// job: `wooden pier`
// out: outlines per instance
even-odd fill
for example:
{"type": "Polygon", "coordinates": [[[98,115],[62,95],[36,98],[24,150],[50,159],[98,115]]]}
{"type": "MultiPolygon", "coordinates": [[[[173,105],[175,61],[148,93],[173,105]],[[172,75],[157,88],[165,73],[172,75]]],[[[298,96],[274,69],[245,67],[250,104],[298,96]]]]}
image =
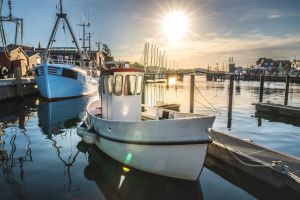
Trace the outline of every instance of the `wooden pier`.
{"type": "Polygon", "coordinates": [[[23,97],[27,95],[31,95],[32,94],[37,93],[37,89],[36,84],[34,78],[10,78],[8,79],[0,79],[0,101],[7,100],[7,99],[23,97]]]}
{"type": "Polygon", "coordinates": [[[269,113],[270,114],[277,116],[281,116],[285,117],[296,118],[300,119],[300,109],[299,107],[287,106],[278,104],[268,103],[258,103],[256,104],[255,104],[257,112],[269,113]]]}
{"type": "Polygon", "coordinates": [[[221,132],[214,130],[210,130],[210,134],[213,140],[208,149],[208,156],[224,163],[233,169],[246,174],[259,181],[267,184],[274,188],[286,190],[287,189],[292,191],[299,196],[300,192],[300,159],[296,157],[291,156],[259,146],[248,140],[242,140],[221,132]]]}

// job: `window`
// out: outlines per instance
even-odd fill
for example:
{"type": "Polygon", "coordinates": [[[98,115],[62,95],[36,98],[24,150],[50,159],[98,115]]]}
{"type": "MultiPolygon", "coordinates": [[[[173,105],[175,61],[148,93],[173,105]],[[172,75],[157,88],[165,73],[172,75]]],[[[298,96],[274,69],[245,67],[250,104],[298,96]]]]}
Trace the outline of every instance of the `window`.
{"type": "Polygon", "coordinates": [[[122,90],[123,80],[123,76],[121,75],[116,75],[115,77],[114,90],[114,94],[118,96],[122,95],[122,90]]]}
{"type": "Polygon", "coordinates": [[[138,78],[137,83],[137,87],[136,91],[137,95],[140,95],[142,91],[142,88],[143,84],[142,86],[143,80],[143,76],[139,75],[138,78]]]}
{"type": "Polygon", "coordinates": [[[133,95],[135,94],[136,84],[136,76],[134,75],[126,75],[125,78],[124,93],[124,95],[133,95]]]}
{"type": "Polygon", "coordinates": [[[111,95],[113,90],[113,75],[109,75],[108,80],[108,94],[111,95]]]}

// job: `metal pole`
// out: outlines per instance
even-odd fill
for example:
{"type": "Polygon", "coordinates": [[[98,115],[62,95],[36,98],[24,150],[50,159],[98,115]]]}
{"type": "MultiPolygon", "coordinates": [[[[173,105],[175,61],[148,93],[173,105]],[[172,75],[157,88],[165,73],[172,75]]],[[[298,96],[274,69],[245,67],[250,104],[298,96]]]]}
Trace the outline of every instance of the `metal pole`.
{"type": "Polygon", "coordinates": [[[233,94],[234,79],[234,75],[230,75],[230,79],[229,92],[229,97],[228,112],[228,121],[227,128],[231,128],[232,114],[232,110],[233,94]]]}
{"type": "Polygon", "coordinates": [[[190,113],[193,113],[194,111],[194,93],[195,79],[195,75],[193,75],[195,74],[191,75],[191,80],[190,85],[191,83],[190,88],[190,113]]]}
{"type": "Polygon", "coordinates": [[[264,84],[264,75],[261,75],[260,78],[260,82],[259,97],[259,102],[260,104],[263,100],[263,96],[264,84]]]}
{"type": "Polygon", "coordinates": [[[288,100],[289,90],[290,77],[288,74],[286,77],[286,85],[285,94],[285,98],[284,105],[287,105],[288,104],[288,100]]]}

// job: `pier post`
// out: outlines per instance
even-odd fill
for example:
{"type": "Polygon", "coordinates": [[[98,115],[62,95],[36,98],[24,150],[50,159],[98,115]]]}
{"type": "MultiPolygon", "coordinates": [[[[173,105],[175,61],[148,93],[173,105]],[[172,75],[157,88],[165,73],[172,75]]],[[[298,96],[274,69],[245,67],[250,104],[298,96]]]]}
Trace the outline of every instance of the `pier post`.
{"type": "Polygon", "coordinates": [[[167,74],[166,77],[167,88],[169,88],[169,74],[167,74]]]}
{"type": "Polygon", "coordinates": [[[263,99],[263,95],[264,85],[264,75],[261,75],[260,78],[260,82],[259,97],[259,103],[261,103],[263,99]]]}
{"type": "Polygon", "coordinates": [[[194,93],[195,79],[195,75],[193,74],[191,75],[190,88],[190,113],[193,113],[194,111],[194,93]]]}
{"type": "Polygon", "coordinates": [[[145,104],[145,84],[144,82],[142,89],[142,104],[145,104]]]}
{"type": "Polygon", "coordinates": [[[232,114],[232,110],[233,94],[234,79],[234,75],[230,75],[230,79],[229,92],[229,97],[228,112],[228,119],[227,128],[231,128],[232,114]]]}
{"type": "Polygon", "coordinates": [[[285,94],[285,98],[284,105],[287,105],[288,104],[288,100],[289,90],[290,77],[288,74],[286,77],[286,85],[285,94]]]}
{"type": "Polygon", "coordinates": [[[19,67],[15,67],[14,70],[14,74],[16,86],[16,96],[19,97],[23,97],[23,90],[22,86],[21,73],[21,69],[19,67]]]}

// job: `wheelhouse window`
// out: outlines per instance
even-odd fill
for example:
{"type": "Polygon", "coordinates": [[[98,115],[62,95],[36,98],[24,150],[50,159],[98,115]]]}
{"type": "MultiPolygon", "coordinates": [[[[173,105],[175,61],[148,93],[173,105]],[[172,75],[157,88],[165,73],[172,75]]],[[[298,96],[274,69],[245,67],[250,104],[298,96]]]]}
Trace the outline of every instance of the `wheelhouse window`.
{"type": "Polygon", "coordinates": [[[129,96],[129,95],[133,95],[135,94],[136,86],[136,76],[134,75],[126,75],[125,78],[124,93],[124,95],[129,96]]]}
{"type": "Polygon", "coordinates": [[[140,95],[142,91],[142,88],[143,76],[139,75],[137,81],[137,86],[136,91],[137,95],[140,95]]]}
{"type": "Polygon", "coordinates": [[[115,77],[114,92],[115,95],[118,96],[122,95],[122,90],[123,80],[123,76],[121,75],[116,75],[115,77]]]}
{"type": "Polygon", "coordinates": [[[113,75],[109,75],[108,80],[108,94],[111,95],[113,91],[113,75]]]}

